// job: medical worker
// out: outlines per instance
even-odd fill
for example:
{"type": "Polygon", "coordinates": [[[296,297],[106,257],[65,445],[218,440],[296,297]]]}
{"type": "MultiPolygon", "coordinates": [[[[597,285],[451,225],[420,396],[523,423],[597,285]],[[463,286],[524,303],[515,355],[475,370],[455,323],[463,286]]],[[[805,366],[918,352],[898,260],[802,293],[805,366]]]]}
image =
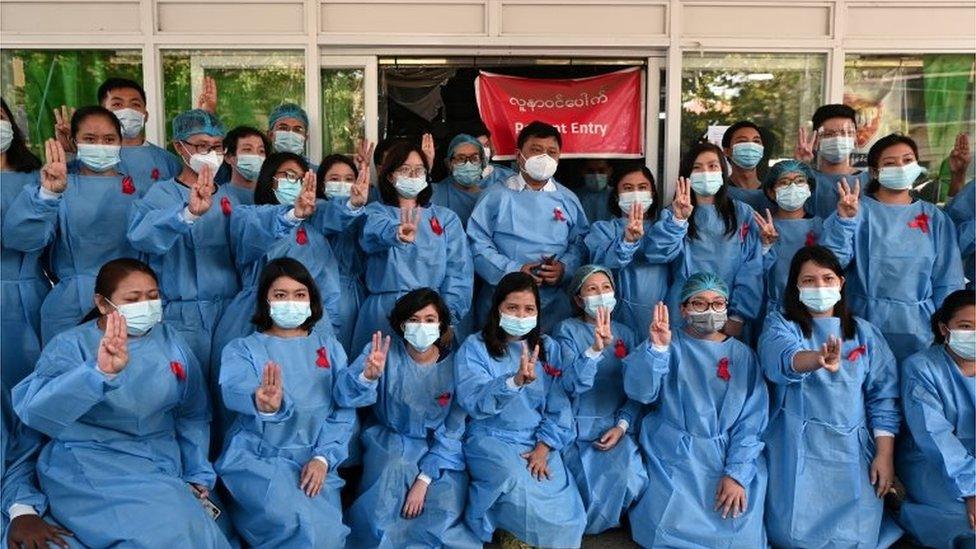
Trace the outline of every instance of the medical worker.
{"type": "Polygon", "coordinates": [[[612,191],[610,186],[615,170],[607,159],[586,159],[583,164],[581,170],[582,185],[575,191],[585,215],[590,224],[612,219],[612,215],[609,206],[609,195],[612,191]]]}
{"type": "MultiPolygon", "coordinates": [[[[465,515],[467,523],[483,542],[489,542],[496,528],[506,532],[504,536],[532,546],[571,548],[580,546],[586,523],[586,513],[576,485],[559,454],[574,439],[572,409],[559,379],[565,367],[558,344],[540,332],[541,307],[538,288],[533,277],[524,273],[509,273],[499,280],[493,297],[488,321],[480,333],[471,335],[460,348],[455,359],[456,398],[470,418],[463,445],[471,482],[465,515]]],[[[599,352],[603,350],[603,338],[593,341],[599,352]]]]}
{"type": "Polygon", "coordinates": [[[13,389],[13,407],[25,424],[50,438],[37,459],[37,476],[53,517],[86,546],[230,547],[207,508],[216,477],[207,457],[210,414],[204,378],[196,359],[178,332],[163,322],[159,288],[155,273],[143,262],[126,258],[109,261],[99,270],[93,291],[95,306],[81,324],[55,337],[45,348],[34,372],[13,389]]]}
{"type": "Polygon", "coordinates": [[[390,313],[390,325],[394,334],[383,370],[370,367],[371,346],[342,374],[337,387],[337,400],[343,406],[369,407],[377,421],[360,435],[364,450],[364,472],[358,498],[349,509],[347,522],[352,530],[348,545],[352,547],[409,547],[481,548],[482,544],[462,519],[468,487],[462,442],[465,428],[465,414],[455,400],[454,358],[447,305],[433,289],[421,287],[399,298],[390,313]]]}
{"type": "Polygon", "coordinates": [[[303,157],[312,166],[313,172],[316,168],[306,155],[306,144],[309,127],[309,119],[304,109],[295,103],[283,103],[272,110],[268,118],[268,139],[272,142],[275,152],[289,152],[303,157]]]}
{"type": "MultiPolygon", "coordinates": [[[[26,253],[10,248],[8,234],[5,230],[0,233],[0,339],[0,375],[5,386],[11,388],[32,370],[41,351],[40,328],[40,306],[51,287],[41,263],[41,249],[26,253]]],[[[37,189],[41,162],[27,147],[24,137],[5,101],[0,99],[0,181],[0,219],[6,219],[11,205],[24,188],[37,189]]]]}
{"type": "Polygon", "coordinates": [[[669,264],[682,250],[689,220],[692,210],[690,185],[685,181],[678,181],[674,200],[669,208],[661,210],[653,177],[649,169],[641,163],[622,165],[615,173],[609,196],[610,208],[615,220],[594,222],[584,240],[591,263],[604,266],[614,273],[614,285],[618,301],[613,317],[636,334],[644,334],[649,327],[656,303],[665,299],[669,288],[669,264]]]}
{"type": "Polygon", "coordinates": [[[898,403],[898,372],[895,359],[878,329],[865,320],[853,316],[847,307],[844,272],[835,256],[823,246],[802,247],[792,259],[781,311],[770,312],[758,344],[760,362],[772,392],[772,413],[765,437],[770,488],[766,501],[766,525],[771,544],[778,547],[886,547],[896,540],[881,536],[883,499],[894,483],[894,443],[901,419],[898,403]]]}
{"type": "Polygon", "coordinates": [[[812,116],[812,134],[808,137],[805,128],[799,128],[797,143],[794,155],[795,159],[809,164],[813,167],[816,180],[815,193],[806,208],[812,214],[825,220],[836,210],[840,195],[837,189],[842,179],[852,188],[858,187],[862,193],[866,190],[871,177],[868,171],[853,167],[850,156],[855,150],[855,139],[857,134],[856,113],[853,108],[842,104],[828,104],[819,107],[812,116]]]}
{"type": "Polygon", "coordinates": [[[284,257],[271,260],[261,272],[253,319],[258,331],[230,343],[223,352],[220,385],[224,404],[237,415],[216,468],[232,499],[230,511],[236,529],[253,548],[342,548],[349,529],[343,525],[339,493],[344,481],[335,472],[345,458],[356,411],[336,405],[333,396],[334,385],[346,366],[346,355],[334,336],[312,329],[322,318],[321,298],[315,282],[308,270],[295,259],[284,257]]]}
{"type": "Polygon", "coordinates": [[[711,272],[730,285],[728,320],[723,329],[725,334],[748,339],[750,334],[742,334],[746,322],[755,320],[759,315],[763,294],[763,264],[759,230],[753,218],[753,209],[746,204],[730,197],[724,155],[720,148],[710,143],[702,142],[692,146],[682,159],[679,174],[691,186],[693,211],[688,219],[687,234],[682,251],[671,263],[671,282],[668,304],[672,314],[678,315],[685,281],[696,272],[711,272]]]}
{"type": "Polygon", "coordinates": [[[412,290],[422,287],[433,287],[444,299],[451,314],[450,323],[455,327],[464,318],[471,304],[473,281],[473,268],[463,227],[456,214],[449,209],[430,204],[432,191],[428,183],[428,165],[422,150],[414,144],[396,144],[388,151],[378,176],[381,203],[373,203],[366,207],[366,218],[359,244],[367,256],[365,284],[369,294],[360,310],[353,340],[353,348],[360,349],[366,345],[377,330],[389,333],[388,313],[399,297],[412,290]]]}
{"type": "Polygon", "coordinates": [[[976,425],[976,296],[972,290],[960,290],[949,295],[933,316],[932,325],[935,345],[912,356],[902,364],[901,395],[908,432],[900,441],[897,453],[898,476],[905,486],[907,497],[900,509],[899,522],[916,541],[928,547],[942,548],[971,547],[976,539],[976,425]]]}
{"type": "Polygon", "coordinates": [[[643,420],[639,439],[647,467],[648,487],[629,514],[633,539],[643,547],[766,547],[763,516],[767,477],[762,438],[768,416],[768,393],[755,355],[745,344],[720,332],[726,321],[730,295],[727,285],[717,275],[701,272],[686,279],[680,295],[685,327],[672,338],[667,308],[662,305],[656,308],[649,338],[624,359],[624,390],[631,399],[653,406],[643,420]]]}
{"type": "Polygon", "coordinates": [[[968,281],[967,288],[972,289],[976,280],[976,181],[971,180],[959,191],[945,207],[945,213],[954,221],[957,231],[958,243],[961,253],[965,277],[968,281]]]}
{"type": "Polygon", "coordinates": [[[71,135],[77,147],[81,168],[78,174],[67,173],[65,152],[55,140],[49,140],[45,145],[47,162],[40,172],[40,185],[25,187],[6,211],[3,230],[4,245],[20,252],[36,253],[46,249],[50,256],[51,273],[57,282],[41,307],[41,335],[45,344],[58,334],[76,325],[90,308],[95,279],[99,269],[106,261],[119,257],[134,257],[138,254],[127,239],[127,219],[134,205],[151,185],[118,173],[121,132],[118,119],[102,106],[78,108],[71,120],[71,135]]]}
{"type": "Polygon", "coordinates": [[[258,176],[265,160],[270,153],[271,146],[264,134],[255,128],[244,126],[239,126],[226,133],[223,143],[225,152],[224,165],[231,171],[228,181],[222,185],[226,192],[240,205],[250,205],[254,203],[255,189],[257,185],[258,176]]]}
{"type": "Polygon", "coordinates": [[[173,120],[174,148],[181,156],[185,166],[178,177],[154,184],[142,200],[138,201],[129,218],[128,238],[134,248],[146,255],[149,263],[159,275],[162,292],[165,298],[164,317],[170,326],[182,334],[210,380],[209,366],[213,333],[226,301],[233,297],[239,289],[239,281],[232,257],[228,231],[231,214],[241,204],[226,185],[215,190],[213,175],[224,160],[224,127],[216,117],[207,111],[195,109],[180,114],[173,120]]]}
{"type": "Polygon", "coordinates": [[[485,150],[480,141],[471,135],[459,134],[452,139],[448,146],[445,161],[450,175],[446,178],[433,186],[432,203],[452,210],[466,227],[477,200],[482,196],[484,190],[495,183],[503,182],[513,175],[512,171],[500,166],[492,166],[489,170],[489,160],[485,154],[485,150]]]}
{"type": "Polygon", "coordinates": [[[569,303],[562,292],[565,284],[587,257],[583,239],[588,229],[588,222],[574,193],[554,180],[563,139],[556,127],[537,121],[529,124],[519,133],[517,141],[517,164],[519,173],[510,177],[502,184],[491,187],[477,203],[467,226],[475,270],[484,283],[477,297],[474,325],[482,326],[489,314],[494,287],[505,274],[520,271],[533,277],[541,289],[542,309],[540,329],[544,332],[571,314],[569,303]]]}
{"type": "Polygon", "coordinates": [[[855,225],[853,236],[837,257],[853,257],[847,273],[851,311],[880,328],[898,361],[930,346],[932,339],[930,317],[947,295],[965,286],[955,228],[950,218],[934,204],[913,198],[909,191],[922,170],[917,161],[917,146],[910,137],[892,134],[878,140],[869,150],[868,161],[872,178],[866,197],[855,201],[856,188],[849,193],[841,186],[841,200],[851,205],[837,212],[841,222],[855,225]]]}
{"type": "Polygon", "coordinates": [[[739,121],[728,127],[722,137],[722,147],[730,167],[728,191],[730,197],[750,205],[756,212],[763,212],[767,209],[773,209],[774,205],[766,194],[758,171],[763,161],[767,159],[762,133],[759,127],[750,121],[739,121]]]}
{"type": "Polygon", "coordinates": [[[579,489],[587,515],[586,534],[597,534],[620,525],[620,519],[644,490],[647,478],[636,441],[635,433],[641,418],[641,404],[628,398],[623,389],[622,360],[638,346],[638,338],[632,330],[620,322],[610,322],[610,316],[617,302],[612,274],[607,268],[595,265],[586,265],[579,268],[567,288],[573,302],[574,316],[557,324],[552,337],[559,345],[562,363],[569,364],[596,353],[598,359],[590,389],[571,395],[577,439],[565,447],[562,456],[579,489]],[[593,353],[594,329],[604,331],[610,343],[601,352],[593,353]]]}

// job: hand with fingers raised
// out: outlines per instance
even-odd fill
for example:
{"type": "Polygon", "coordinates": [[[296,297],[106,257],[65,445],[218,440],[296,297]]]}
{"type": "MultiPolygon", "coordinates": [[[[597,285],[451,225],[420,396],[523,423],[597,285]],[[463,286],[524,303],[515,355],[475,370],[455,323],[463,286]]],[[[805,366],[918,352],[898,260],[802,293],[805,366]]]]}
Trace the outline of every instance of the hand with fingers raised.
{"type": "Polygon", "coordinates": [[[664,303],[659,301],[655,306],[653,318],[649,328],[649,339],[652,345],[658,347],[669,347],[672,337],[669,321],[669,312],[667,307],[664,303]]]}
{"type": "Polygon", "coordinates": [[[55,121],[55,138],[64,151],[72,153],[77,152],[77,148],[71,133],[71,120],[76,109],[64,105],[53,110],[55,121]]]}
{"type": "Polygon", "coordinates": [[[372,335],[371,351],[367,357],[363,374],[369,381],[374,381],[380,378],[383,373],[387,356],[391,342],[391,336],[386,336],[384,340],[382,332],[378,331],[372,335]]]}
{"type": "Polygon", "coordinates": [[[436,151],[433,137],[431,133],[425,133],[422,137],[422,143],[421,148],[427,162],[427,166],[430,167],[434,166],[435,156],[436,151]]]}
{"type": "Polygon", "coordinates": [[[952,175],[960,174],[963,178],[971,162],[970,145],[969,137],[967,133],[959,133],[956,138],[953,148],[949,156],[949,168],[952,175]]]}
{"type": "Polygon", "coordinates": [[[97,351],[97,368],[102,372],[109,375],[117,375],[126,368],[129,358],[127,344],[127,329],[124,317],[118,311],[114,311],[105,316],[105,329],[97,351]]]}
{"type": "Polygon", "coordinates": [[[397,239],[404,243],[412,243],[415,241],[421,213],[421,208],[415,207],[413,208],[401,208],[400,213],[400,224],[397,231],[397,239]]]}
{"type": "Polygon", "coordinates": [[[312,216],[316,210],[316,173],[312,170],[307,170],[304,176],[301,190],[295,200],[294,207],[294,216],[303,220],[312,216]]]}
{"type": "Polygon", "coordinates": [[[819,354],[820,354],[818,361],[821,367],[830,372],[835,373],[839,371],[841,364],[841,340],[832,334],[821,347],[819,354]]]}
{"type": "Polygon", "coordinates": [[[643,207],[640,203],[636,202],[631,205],[628,217],[628,221],[625,229],[624,240],[629,243],[637,243],[644,237],[644,211],[643,207]]]}
{"type": "Polygon", "coordinates": [[[363,166],[369,166],[371,162],[375,148],[375,143],[365,138],[358,140],[354,160],[361,173],[363,166]]]}
{"type": "Polygon", "coordinates": [[[189,197],[188,209],[191,214],[199,217],[205,214],[212,207],[215,188],[212,169],[205,164],[198,173],[196,182],[191,186],[189,197]]]}
{"type": "Polygon", "coordinates": [[[765,211],[765,218],[757,212],[753,211],[753,217],[760,230],[760,239],[763,247],[766,248],[772,247],[777,241],[779,236],[774,223],[772,215],[768,207],[765,211]]]}
{"type": "Polygon", "coordinates": [[[816,141],[816,132],[811,132],[808,138],[806,128],[801,126],[798,130],[797,141],[794,151],[794,159],[806,163],[811,163],[814,159],[814,149],[816,141]]]}
{"type": "Polygon", "coordinates": [[[611,325],[611,312],[605,307],[601,306],[597,308],[597,315],[595,319],[594,330],[594,342],[590,349],[596,353],[600,353],[605,349],[611,347],[613,343],[613,335],[611,325]]]}
{"type": "Polygon", "coordinates": [[[280,366],[272,361],[268,361],[264,369],[261,383],[255,391],[255,404],[259,412],[267,414],[272,414],[276,413],[280,410],[284,396],[283,387],[282,371],[280,366]]]}
{"type": "Polygon", "coordinates": [[[358,167],[359,172],[356,180],[351,188],[349,201],[353,207],[358,208],[366,204],[369,196],[370,180],[370,167],[368,162],[364,162],[358,167]]]}
{"type": "Polygon", "coordinates": [[[513,379],[515,385],[521,387],[536,381],[536,364],[538,360],[539,352],[539,344],[535,346],[533,351],[530,355],[527,343],[523,340],[521,343],[521,352],[519,368],[513,379]]]}
{"type": "Polygon", "coordinates": [[[853,218],[857,216],[859,209],[860,181],[856,179],[854,188],[852,190],[847,182],[846,178],[842,178],[837,184],[837,188],[839,197],[837,207],[838,216],[842,218],[853,218]]]}
{"type": "Polygon", "coordinates": [[[45,143],[46,164],[42,168],[40,174],[41,186],[49,192],[57,194],[63,193],[66,189],[68,184],[66,154],[64,149],[59,142],[53,139],[48,139],[45,143]]]}
{"type": "Polygon", "coordinates": [[[679,177],[676,183],[676,187],[674,199],[671,205],[671,209],[676,219],[681,220],[685,220],[689,219],[693,212],[694,208],[691,196],[692,190],[689,178],[679,177]]]}
{"type": "Polygon", "coordinates": [[[211,77],[204,77],[201,92],[197,99],[197,108],[216,114],[217,110],[217,104],[218,100],[217,87],[215,80],[211,77]]]}

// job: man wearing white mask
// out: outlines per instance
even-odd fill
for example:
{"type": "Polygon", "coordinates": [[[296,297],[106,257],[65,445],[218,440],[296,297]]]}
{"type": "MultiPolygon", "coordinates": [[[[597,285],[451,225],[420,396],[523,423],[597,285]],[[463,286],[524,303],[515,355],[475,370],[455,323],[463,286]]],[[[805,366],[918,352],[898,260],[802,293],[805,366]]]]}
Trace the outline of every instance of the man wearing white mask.
{"type": "Polygon", "coordinates": [[[837,192],[838,184],[843,178],[852,189],[858,182],[863,193],[871,179],[867,171],[856,169],[851,162],[851,155],[855,149],[856,125],[856,114],[853,108],[842,104],[828,104],[818,108],[812,116],[813,134],[808,138],[805,129],[800,128],[794,158],[812,165],[816,179],[815,194],[806,206],[809,212],[823,219],[827,219],[836,209],[839,196],[837,192]]]}
{"type": "Polygon", "coordinates": [[[475,308],[477,325],[484,322],[495,285],[508,272],[521,271],[533,276],[540,286],[545,331],[571,314],[570,305],[560,290],[587,256],[582,240],[588,230],[588,222],[581,205],[574,193],[554,180],[562,145],[561,136],[556,128],[543,122],[535,121],[526,126],[518,135],[516,163],[519,171],[501,184],[486,189],[471,215],[467,228],[476,273],[486,282],[479,292],[475,308]]]}

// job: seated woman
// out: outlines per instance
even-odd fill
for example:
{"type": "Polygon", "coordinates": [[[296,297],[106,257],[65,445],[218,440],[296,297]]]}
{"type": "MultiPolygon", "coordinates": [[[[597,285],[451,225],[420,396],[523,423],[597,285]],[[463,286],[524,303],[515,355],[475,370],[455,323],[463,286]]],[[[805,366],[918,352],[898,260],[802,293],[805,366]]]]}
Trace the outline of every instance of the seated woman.
{"type": "Polygon", "coordinates": [[[577,270],[568,287],[573,299],[575,315],[557,325],[553,337],[559,344],[563,362],[570,365],[595,355],[597,363],[579,388],[590,387],[571,395],[578,439],[563,449],[563,457],[578,486],[587,514],[587,534],[595,534],[619,526],[621,517],[641,494],[647,482],[647,477],[633,433],[641,416],[641,404],[627,397],[623,390],[622,359],[637,345],[637,338],[627,326],[609,319],[616,304],[615,289],[610,271],[597,265],[585,265],[577,270]],[[607,344],[596,354],[591,346],[594,328],[606,338],[607,344]]]}
{"type": "Polygon", "coordinates": [[[50,437],[37,459],[37,477],[50,505],[50,514],[85,546],[230,547],[205,505],[216,478],[207,456],[210,416],[204,379],[194,354],[174,329],[160,322],[162,314],[157,277],[147,264],[123,257],[104,264],[95,279],[94,308],[80,325],[58,335],[46,346],[34,372],[14,388],[12,398],[15,411],[26,425],[50,437]]]}
{"type": "Polygon", "coordinates": [[[888,536],[882,534],[883,497],[891,487],[894,476],[893,449],[901,418],[898,406],[898,377],[895,359],[880,331],[868,322],[853,316],[847,307],[844,274],[836,257],[825,247],[800,247],[792,260],[783,295],[783,312],[771,312],[759,342],[760,362],[773,394],[772,416],[766,436],[770,489],[766,503],[766,530],[773,546],[794,547],[850,546],[867,547],[887,547],[893,540],[882,543],[888,536]]]}
{"type": "Polygon", "coordinates": [[[766,547],[763,513],[767,482],[762,437],[768,417],[768,393],[754,354],[745,344],[720,332],[727,320],[729,289],[724,281],[712,273],[699,272],[688,277],[680,293],[680,308],[685,328],[676,334],[673,346],[667,309],[661,304],[655,311],[649,339],[624,360],[624,388],[629,398],[654,406],[643,421],[639,441],[647,464],[648,487],[629,514],[634,540],[644,547],[766,547]]]}
{"type": "Polygon", "coordinates": [[[237,416],[227,435],[225,447],[216,467],[232,499],[230,510],[235,527],[251,547],[327,548],[342,547],[349,529],[343,525],[339,493],[344,481],[335,472],[345,458],[355,415],[354,410],[337,406],[332,397],[335,381],[346,367],[346,354],[333,335],[312,328],[323,318],[321,299],[315,280],[300,262],[289,257],[270,260],[261,273],[253,320],[258,332],[231,342],[223,351],[220,387],[225,406],[237,416]]]}
{"type": "Polygon", "coordinates": [[[386,369],[379,369],[371,362],[372,348],[367,348],[338,381],[336,397],[341,406],[370,406],[376,423],[364,431],[360,437],[364,447],[364,470],[359,496],[347,513],[352,532],[348,545],[352,547],[481,547],[481,543],[464,523],[462,515],[468,488],[462,445],[466,416],[454,399],[454,356],[450,353],[452,336],[447,306],[433,289],[423,288],[407,293],[398,300],[390,314],[390,326],[395,335],[386,360],[386,369]]]}
{"type": "Polygon", "coordinates": [[[471,482],[465,519],[482,541],[489,542],[496,528],[506,531],[522,542],[535,546],[568,548],[579,547],[586,524],[585,511],[576,486],[564,465],[560,452],[573,439],[572,408],[559,380],[564,366],[557,343],[539,332],[540,301],[538,288],[531,274],[516,272],[503,276],[495,289],[487,323],[481,333],[471,335],[459,349],[455,363],[456,394],[458,402],[470,417],[467,429],[464,450],[471,482]]]}
{"type": "Polygon", "coordinates": [[[973,547],[976,528],[976,421],[976,295],[972,290],[959,290],[949,295],[932,317],[932,330],[936,345],[909,358],[902,364],[901,395],[909,435],[902,437],[897,451],[898,475],[908,492],[900,511],[899,522],[915,540],[926,546],[942,548],[973,547]]]}

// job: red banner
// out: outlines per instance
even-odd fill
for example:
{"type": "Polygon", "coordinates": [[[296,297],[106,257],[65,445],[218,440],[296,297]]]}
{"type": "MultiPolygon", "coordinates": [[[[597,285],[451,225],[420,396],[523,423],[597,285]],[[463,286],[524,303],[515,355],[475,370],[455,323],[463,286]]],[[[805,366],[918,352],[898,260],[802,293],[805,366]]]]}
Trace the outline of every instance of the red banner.
{"type": "Polygon", "coordinates": [[[555,126],[562,135],[562,158],[638,158],[643,156],[644,122],[643,69],[635,67],[600,76],[575,79],[541,79],[506,76],[482,71],[475,82],[476,97],[481,117],[491,133],[497,159],[512,159],[515,155],[517,134],[530,122],[538,120],[555,126]]]}

